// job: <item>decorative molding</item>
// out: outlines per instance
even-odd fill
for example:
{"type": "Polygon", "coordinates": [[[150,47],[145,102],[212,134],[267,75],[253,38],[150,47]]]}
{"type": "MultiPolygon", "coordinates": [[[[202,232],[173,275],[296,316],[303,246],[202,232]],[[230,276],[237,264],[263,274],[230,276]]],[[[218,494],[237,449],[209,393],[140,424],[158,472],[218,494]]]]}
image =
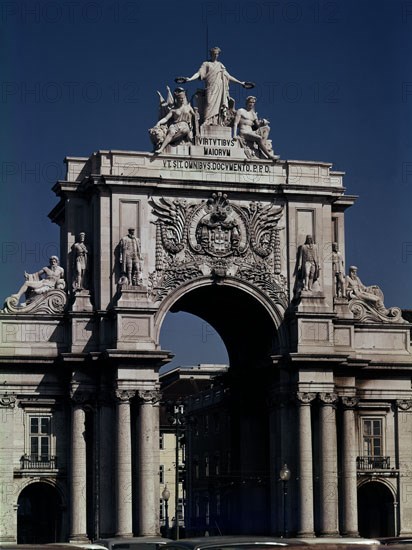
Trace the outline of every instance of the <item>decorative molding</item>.
{"type": "Polygon", "coordinates": [[[6,298],[4,306],[0,313],[13,314],[59,314],[63,313],[67,304],[67,294],[62,290],[51,290],[45,293],[35,296],[32,300],[25,305],[19,305],[19,298],[13,295],[7,298],[6,298]]]}
{"type": "Polygon", "coordinates": [[[384,323],[399,323],[403,324],[408,322],[402,318],[402,313],[401,309],[397,307],[385,308],[381,310],[377,309],[367,302],[356,298],[354,298],[349,301],[349,310],[354,314],[354,319],[361,322],[384,323]]]}

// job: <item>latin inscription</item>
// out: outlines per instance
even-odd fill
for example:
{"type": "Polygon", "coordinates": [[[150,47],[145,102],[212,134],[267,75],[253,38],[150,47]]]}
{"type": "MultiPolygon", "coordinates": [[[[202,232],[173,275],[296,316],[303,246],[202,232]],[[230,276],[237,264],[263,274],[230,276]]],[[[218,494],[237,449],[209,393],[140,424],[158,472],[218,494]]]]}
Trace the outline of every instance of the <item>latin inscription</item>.
{"type": "Polygon", "coordinates": [[[168,159],[163,159],[163,165],[165,169],[190,169],[202,171],[238,172],[260,174],[270,174],[270,166],[253,163],[230,162],[226,162],[194,160],[186,160],[178,159],[174,160],[168,159]]]}

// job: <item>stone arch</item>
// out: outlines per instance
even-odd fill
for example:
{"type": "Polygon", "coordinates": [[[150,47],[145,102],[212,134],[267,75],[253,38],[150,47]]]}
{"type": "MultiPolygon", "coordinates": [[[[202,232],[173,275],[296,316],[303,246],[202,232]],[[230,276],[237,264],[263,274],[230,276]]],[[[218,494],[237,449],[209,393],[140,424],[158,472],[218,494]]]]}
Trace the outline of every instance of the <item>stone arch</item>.
{"type": "Polygon", "coordinates": [[[36,480],[28,483],[23,487],[18,496],[17,503],[17,543],[40,544],[59,541],[61,537],[62,523],[63,500],[61,491],[57,484],[50,480],[36,480]]]}
{"type": "MultiPolygon", "coordinates": [[[[259,288],[247,282],[230,277],[226,277],[223,282],[211,282],[210,277],[203,277],[180,286],[164,300],[155,316],[155,336],[157,343],[159,340],[161,327],[167,313],[175,311],[185,311],[201,317],[214,327],[228,347],[228,340],[222,332],[224,330],[210,312],[200,311],[199,296],[203,294],[217,299],[225,294],[236,294],[241,301],[248,304],[250,313],[259,313],[259,317],[264,317],[267,327],[270,323],[276,336],[277,342],[272,351],[279,351],[287,346],[288,337],[284,322],[285,308],[279,303],[275,303],[259,288]],[[255,308],[251,305],[255,303],[255,308]]],[[[227,299],[226,305],[230,304],[231,300],[227,299]]],[[[245,314],[248,308],[244,308],[245,314]]],[[[216,303],[216,308],[220,305],[216,303]]]]}
{"type": "Polygon", "coordinates": [[[376,537],[395,536],[395,530],[396,520],[395,516],[396,510],[394,504],[396,500],[394,489],[386,480],[369,480],[365,481],[358,486],[358,516],[359,532],[360,536],[376,538],[376,537]]]}

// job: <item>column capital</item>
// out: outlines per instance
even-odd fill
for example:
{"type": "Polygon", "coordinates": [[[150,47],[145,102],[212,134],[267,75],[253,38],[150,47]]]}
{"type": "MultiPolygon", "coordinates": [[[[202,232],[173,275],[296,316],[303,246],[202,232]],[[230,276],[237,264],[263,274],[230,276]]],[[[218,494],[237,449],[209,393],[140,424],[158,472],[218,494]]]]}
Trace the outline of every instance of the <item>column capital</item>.
{"type": "Polygon", "coordinates": [[[359,402],[359,398],[355,396],[342,396],[341,399],[342,405],[343,405],[345,409],[353,409],[357,406],[359,402]]]}
{"type": "Polygon", "coordinates": [[[328,405],[335,406],[338,399],[338,397],[336,393],[332,392],[321,392],[319,393],[318,394],[319,400],[321,401],[323,405],[328,405]]]}
{"type": "Polygon", "coordinates": [[[76,387],[71,387],[70,390],[70,398],[73,404],[78,405],[83,405],[91,401],[93,395],[91,391],[81,390],[80,390],[76,387]]]}
{"type": "Polygon", "coordinates": [[[161,393],[159,390],[153,389],[155,390],[142,390],[138,391],[138,396],[142,404],[154,404],[159,402],[161,398],[161,393]]]}
{"type": "Polygon", "coordinates": [[[114,391],[114,397],[118,403],[130,403],[130,400],[134,398],[136,394],[136,390],[116,389],[114,391]]]}
{"type": "Polygon", "coordinates": [[[404,400],[396,400],[396,406],[403,411],[406,411],[411,409],[412,407],[412,400],[406,399],[404,400]]]}
{"type": "Polygon", "coordinates": [[[295,396],[297,401],[299,405],[309,405],[316,397],[316,393],[310,392],[297,392],[295,396]]]}
{"type": "Polygon", "coordinates": [[[16,404],[16,398],[14,395],[5,393],[6,394],[0,394],[0,407],[7,408],[14,408],[16,404]]]}

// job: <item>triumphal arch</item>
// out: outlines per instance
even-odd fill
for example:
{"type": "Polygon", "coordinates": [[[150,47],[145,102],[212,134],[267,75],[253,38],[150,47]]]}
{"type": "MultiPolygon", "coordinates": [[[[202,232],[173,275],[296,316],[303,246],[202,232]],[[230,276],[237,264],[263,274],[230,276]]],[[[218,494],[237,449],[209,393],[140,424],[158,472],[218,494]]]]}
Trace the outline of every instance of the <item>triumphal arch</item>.
{"type": "MultiPolygon", "coordinates": [[[[0,451],[1,500],[0,541],[28,541],[39,524],[35,502],[48,502],[49,532],[45,526],[38,539],[83,540],[105,535],[157,534],[159,530],[159,370],[173,355],[160,347],[159,336],[163,320],[169,311],[186,311],[202,317],[216,329],[226,345],[235,384],[232,395],[236,413],[225,442],[236,440],[230,466],[233,474],[214,503],[214,492],[230,469],[223,456],[208,487],[208,512],[221,526],[229,517],[232,532],[281,533],[287,523],[287,532],[303,536],[372,534],[384,525],[385,533],[412,533],[412,411],[410,326],[399,308],[387,306],[380,287],[363,285],[355,267],[345,265],[345,212],[356,200],[345,192],[343,173],[334,170],[330,162],[283,160],[278,157],[279,133],[257,114],[256,98],[250,95],[240,107],[230,98],[229,85],[253,89],[253,85],[232,77],[218,59],[219,49],[212,49],[211,56],[192,77],[177,77],[177,87],[160,98],[158,119],[149,133],[154,147],[150,152],[103,150],[82,158],[66,157],[67,177],[52,187],[59,201],[48,217],[60,227],[61,253],[46,266],[16,282],[16,293],[6,299],[0,315],[1,406],[3,415],[0,451]],[[278,472],[285,462],[291,471],[286,500],[278,472]],[[186,82],[200,80],[198,92],[188,99],[186,82]],[[372,515],[375,503],[386,505],[384,518],[372,515]],[[357,501],[367,503],[358,513],[357,501]]],[[[203,512],[190,462],[186,464],[188,472],[187,513],[198,518],[203,512]]],[[[203,456],[196,456],[197,477],[212,475],[202,469],[203,456]]]]}

